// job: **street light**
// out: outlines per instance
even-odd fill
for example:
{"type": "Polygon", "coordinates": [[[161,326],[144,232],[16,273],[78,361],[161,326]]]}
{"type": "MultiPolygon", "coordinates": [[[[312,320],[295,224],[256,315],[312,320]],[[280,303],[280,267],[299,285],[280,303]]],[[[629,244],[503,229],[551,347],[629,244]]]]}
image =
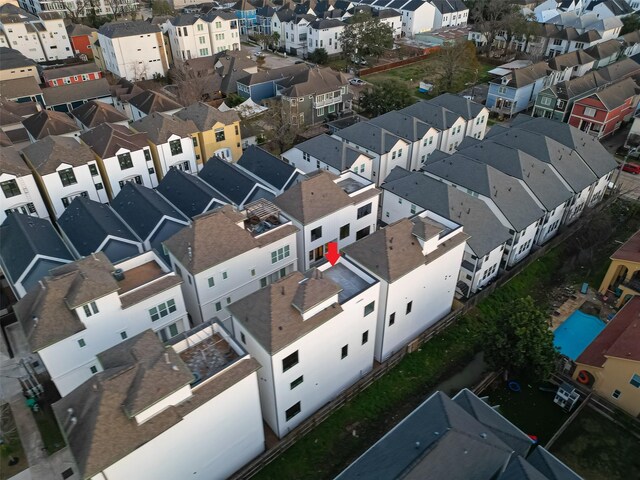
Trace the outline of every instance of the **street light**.
{"type": "Polygon", "coordinates": [[[636,147],[634,147],[628,150],[628,151],[624,158],[622,163],[619,167],[614,184],[614,190],[615,192],[618,188],[618,184],[621,172],[624,168],[627,162],[628,158],[632,153],[634,154],[640,150],[640,146],[636,147]]]}

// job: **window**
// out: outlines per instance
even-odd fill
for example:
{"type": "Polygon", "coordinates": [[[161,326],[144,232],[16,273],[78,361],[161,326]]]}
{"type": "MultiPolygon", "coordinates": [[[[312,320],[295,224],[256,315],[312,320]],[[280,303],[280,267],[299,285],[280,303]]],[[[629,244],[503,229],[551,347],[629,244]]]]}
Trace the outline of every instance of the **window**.
{"type": "Polygon", "coordinates": [[[98,176],[99,173],[95,164],[89,164],[89,169],[92,176],[98,176]]]}
{"type": "Polygon", "coordinates": [[[412,310],[412,301],[411,301],[407,303],[406,310],[406,314],[410,314],[412,310]]]}
{"type": "Polygon", "coordinates": [[[214,277],[209,277],[208,280],[208,287],[211,288],[215,286],[214,277]]]}
{"type": "Polygon", "coordinates": [[[640,375],[636,374],[634,374],[631,379],[630,382],[630,384],[636,388],[640,388],[640,375]]]}
{"type": "Polygon", "coordinates": [[[20,195],[21,191],[17,184],[16,180],[9,180],[1,183],[0,184],[5,197],[10,198],[14,196],[20,195]]]}
{"type": "Polygon", "coordinates": [[[256,269],[254,268],[253,267],[250,271],[251,276],[254,277],[256,274],[256,269]]]}
{"type": "Polygon", "coordinates": [[[123,332],[120,332],[121,339],[124,340],[128,338],[128,333],[127,335],[126,331],[121,331],[123,332]]]}
{"type": "Polygon", "coordinates": [[[370,314],[374,311],[375,306],[375,302],[372,302],[370,303],[364,307],[364,316],[366,316],[370,314]]]}
{"type": "Polygon", "coordinates": [[[395,321],[395,312],[393,313],[391,313],[389,317],[389,326],[390,326],[394,325],[395,321]]]}
{"type": "MultiPolygon", "coordinates": [[[[149,150],[145,149],[143,150],[145,158],[146,161],[150,161],[152,160],[151,155],[149,150]]],[[[155,173],[151,171],[150,171],[149,173],[155,173]]]]}
{"type": "Polygon", "coordinates": [[[244,344],[246,344],[246,338],[244,333],[242,331],[240,335],[241,337],[241,342],[244,344]]]}
{"type": "Polygon", "coordinates": [[[616,389],[616,390],[613,391],[612,396],[614,399],[618,399],[621,395],[621,391],[620,391],[616,389]]]}
{"type": "Polygon", "coordinates": [[[552,99],[548,97],[541,97],[541,105],[547,106],[551,105],[552,101],[552,99]]]}
{"type": "Polygon", "coordinates": [[[498,89],[498,93],[501,94],[505,94],[507,91],[507,87],[503,86],[500,86],[498,89]]]}
{"type": "Polygon", "coordinates": [[[231,304],[231,297],[227,297],[226,300],[227,305],[231,304]]]}
{"type": "Polygon", "coordinates": [[[290,390],[292,390],[302,383],[303,383],[303,376],[300,376],[290,383],[290,390]]]}
{"type": "Polygon", "coordinates": [[[363,206],[357,209],[357,219],[359,219],[370,214],[371,214],[372,208],[372,204],[370,203],[368,204],[363,206]]]}
{"type": "Polygon", "coordinates": [[[132,159],[130,153],[124,153],[117,156],[121,170],[123,170],[128,169],[133,167],[132,159]]]}
{"type": "Polygon", "coordinates": [[[215,130],[215,134],[216,142],[220,142],[225,140],[225,137],[224,128],[220,128],[215,130]]]}
{"type": "Polygon", "coordinates": [[[348,345],[346,345],[342,347],[341,352],[341,359],[343,359],[348,356],[348,345]]]}
{"type": "Polygon", "coordinates": [[[183,153],[182,145],[180,140],[179,139],[177,140],[173,140],[169,142],[170,150],[172,155],[177,155],[183,153]]]}
{"type": "Polygon", "coordinates": [[[199,54],[202,56],[208,56],[208,48],[201,48],[203,49],[199,49],[199,54]]]}
{"type": "Polygon", "coordinates": [[[222,274],[222,278],[226,280],[227,278],[228,280],[228,275],[227,271],[223,271],[222,274]]]}
{"type": "Polygon", "coordinates": [[[417,210],[417,209],[416,205],[412,204],[410,210],[411,214],[415,214],[417,210]]]}
{"type": "Polygon", "coordinates": [[[591,117],[595,117],[596,113],[596,111],[594,108],[588,107],[584,109],[584,115],[587,116],[591,117]]]}
{"type": "Polygon", "coordinates": [[[283,260],[285,258],[289,257],[290,253],[290,247],[287,245],[273,252],[271,252],[271,258],[272,264],[276,263],[279,261],[283,260]]]}
{"type": "Polygon", "coordinates": [[[341,240],[348,237],[350,234],[350,224],[343,225],[345,226],[340,227],[340,235],[339,237],[341,240]]]}
{"type": "Polygon", "coordinates": [[[293,406],[286,410],[285,414],[286,418],[286,422],[290,420],[294,417],[301,412],[301,406],[300,401],[293,405],[293,406]]]}
{"type": "Polygon", "coordinates": [[[311,241],[314,241],[320,239],[322,236],[322,228],[321,226],[311,230],[310,235],[311,233],[311,241]]]}
{"type": "Polygon", "coordinates": [[[267,278],[265,277],[260,279],[260,287],[263,288],[267,286],[267,278]]]}
{"type": "Polygon", "coordinates": [[[356,232],[356,241],[369,235],[370,231],[370,227],[368,226],[356,232]]]}
{"type": "Polygon", "coordinates": [[[90,371],[92,374],[96,374],[98,370],[96,366],[92,366],[90,367],[90,371]]]}
{"type": "Polygon", "coordinates": [[[293,367],[299,363],[298,352],[297,350],[286,357],[282,360],[283,372],[285,372],[293,367]]]}
{"type": "Polygon", "coordinates": [[[222,309],[221,304],[221,302],[216,302],[215,305],[215,309],[217,312],[221,310],[222,309]]]}
{"type": "Polygon", "coordinates": [[[58,172],[63,186],[67,186],[72,185],[77,183],[77,182],[73,169],[69,168],[70,169],[61,170],[58,172]]]}
{"type": "Polygon", "coordinates": [[[362,333],[362,345],[366,344],[368,341],[368,337],[369,333],[370,332],[366,331],[362,333]]]}
{"type": "MultiPolygon", "coordinates": [[[[197,30],[199,31],[203,31],[203,26],[204,28],[203,24],[197,24],[197,30]]],[[[201,38],[203,38],[202,36],[201,38]]]]}
{"type": "Polygon", "coordinates": [[[86,343],[84,339],[81,338],[77,340],[79,347],[82,348],[86,346],[86,343]]]}
{"type": "Polygon", "coordinates": [[[175,312],[177,308],[176,309],[175,301],[172,299],[158,305],[157,307],[153,307],[148,310],[151,320],[154,321],[158,320],[159,318],[167,316],[170,313],[175,312]]]}
{"type": "Polygon", "coordinates": [[[99,312],[96,302],[92,302],[89,304],[87,304],[83,306],[84,311],[86,316],[89,317],[99,312]]]}

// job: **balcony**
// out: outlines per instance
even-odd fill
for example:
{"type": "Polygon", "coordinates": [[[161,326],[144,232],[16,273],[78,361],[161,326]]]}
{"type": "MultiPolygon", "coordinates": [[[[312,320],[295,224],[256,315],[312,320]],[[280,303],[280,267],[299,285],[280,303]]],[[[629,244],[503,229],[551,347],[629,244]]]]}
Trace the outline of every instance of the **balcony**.
{"type": "Polygon", "coordinates": [[[340,96],[327,99],[326,98],[320,101],[316,100],[315,100],[314,104],[315,108],[320,108],[329,105],[341,103],[343,100],[343,98],[341,94],[340,96]]]}

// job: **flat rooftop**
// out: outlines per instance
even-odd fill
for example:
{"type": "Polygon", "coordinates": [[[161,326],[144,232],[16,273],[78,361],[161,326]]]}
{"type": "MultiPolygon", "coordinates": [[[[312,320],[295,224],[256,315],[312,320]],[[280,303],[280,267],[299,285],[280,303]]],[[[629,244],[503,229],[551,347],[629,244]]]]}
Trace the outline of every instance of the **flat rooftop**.
{"type": "Polygon", "coordinates": [[[359,190],[370,184],[365,181],[364,179],[360,180],[352,177],[337,181],[337,185],[343,189],[348,195],[359,190]]]}
{"type": "Polygon", "coordinates": [[[150,261],[146,263],[136,267],[124,271],[125,278],[117,282],[120,287],[119,294],[123,294],[142,286],[152,281],[160,278],[166,275],[158,263],[154,261],[150,261]]]}
{"type": "MultiPolygon", "coordinates": [[[[209,378],[222,370],[239,357],[237,353],[229,343],[216,332],[200,341],[180,352],[179,355],[194,375],[195,379],[191,386],[194,386],[209,378]]],[[[204,329],[201,333],[205,333],[204,329]]]]}
{"type": "Polygon", "coordinates": [[[368,288],[374,281],[368,281],[360,276],[339,262],[333,266],[323,271],[322,273],[324,277],[329,279],[344,289],[338,294],[338,300],[341,304],[351,298],[368,288]]]}

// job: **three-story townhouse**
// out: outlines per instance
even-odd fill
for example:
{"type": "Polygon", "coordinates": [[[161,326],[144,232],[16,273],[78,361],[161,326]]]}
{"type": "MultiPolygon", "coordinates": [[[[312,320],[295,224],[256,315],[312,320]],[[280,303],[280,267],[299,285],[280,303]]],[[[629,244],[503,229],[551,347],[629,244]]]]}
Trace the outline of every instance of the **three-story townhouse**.
{"type": "Polygon", "coordinates": [[[38,188],[32,172],[13,145],[0,148],[0,182],[2,205],[0,212],[0,224],[4,221],[7,215],[18,213],[44,218],[50,217],[38,188]]]}

